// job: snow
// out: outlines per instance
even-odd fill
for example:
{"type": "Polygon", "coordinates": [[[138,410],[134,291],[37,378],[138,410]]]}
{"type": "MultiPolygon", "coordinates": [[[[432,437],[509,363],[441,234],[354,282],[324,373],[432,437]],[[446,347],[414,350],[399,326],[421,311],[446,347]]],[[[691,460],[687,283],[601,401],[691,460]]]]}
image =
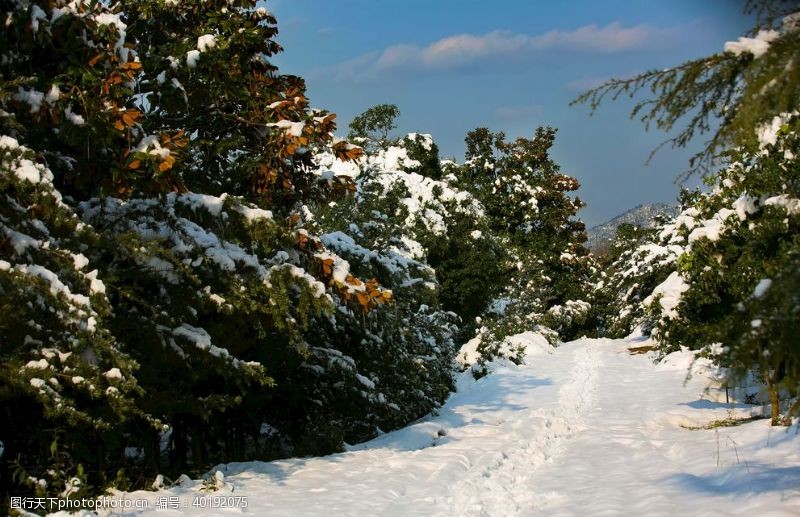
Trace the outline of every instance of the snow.
{"type": "Polygon", "coordinates": [[[135,152],[144,153],[159,157],[162,160],[166,159],[171,153],[170,149],[162,146],[157,135],[147,135],[141,139],[134,150],[135,152]]]}
{"type": "Polygon", "coordinates": [[[42,178],[40,171],[33,162],[27,159],[24,159],[19,161],[19,167],[15,171],[16,176],[21,179],[35,184],[40,182],[42,178]]]}
{"type": "Polygon", "coordinates": [[[70,107],[67,107],[64,112],[65,117],[73,124],[76,126],[85,126],[85,120],[83,116],[76,114],[72,111],[70,107]]]}
{"type": "Polygon", "coordinates": [[[46,246],[40,241],[27,235],[6,227],[0,223],[0,235],[4,235],[6,242],[11,245],[16,255],[24,255],[28,249],[38,249],[46,246]]]}
{"type": "Polygon", "coordinates": [[[748,195],[747,193],[743,193],[733,204],[733,208],[740,220],[743,221],[747,218],[747,215],[755,213],[758,211],[758,207],[756,203],[758,199],[748,195]]]}
{"type": "Polygon", "coordinates": [[[659,302],[662,308],[664,316],[674,318],[677,314],[676,310],[683,292],[687,291],[689,287],[677,271],[674,271],[660,284],[654,289],[651,295],[646,298],[643,302],[645,306],[649,305],[660,295],[659,302]]]}
{"type": "Polygon", "coordinates": [[[305,126],[305,122],[294,122],[287,120],[281,120],[274,123],[265,124],[270,127],[274,127],[278,128],[282,130],[293,137],[298,137],[302,136],[305,126]]]}
{"type": "Polygon", "coordinates": [[[9,136],[5,135],[0,135],[0,148],[10,150],[14,150],[19,148],[20,146],[17,140],[9,136]]]}
{"type": "Polygon", "coordinates": [[[32,387],[37,388],[41,388],[45,385],[45,381],[41,379],[37,378],[31,378],[29,382],[32,387]]]}
{"type": "Polygon", "coordinates": [[[771,206],[780,207],[792,215],[800,213],[800,199],[792,198],[787,194],[783,194],[771,197],[765,200],[763,204],[766,206],[771,206]]]}
{"type": "Polygon", "coordinates": [[[13,269],[22,273],[40,278],[50,285],[49,290],[53,296],[63,295],[71,302],[76,305],[90,308],[89,298],[83,295],[72,293],[67,285],[62,282],[56,273],[40,265],[34,264],[16,264],[13,269]]]}
{"type": "Polygon", "coordinates": [[[213,216],[218,217],[221,213],[224,206],[227,194],[223,194],[219,197],[211,195],[188,192],[178,196],[177,200],[188,205],[192,206],[195,211],[199,208],[203,208],[209,212],[213,216]]]}
{"type": "Polygon", "coordinates": [[[787,119],[787,117],[778,115],[774,117],[770,122],[760,125],[757,129],[757,133],[760,146],[762,149],[768,145],[775,145],[777,142],[778,132],[787,119]]]}
{"type": "Polygon", "coordinates": [[[761,279],[757,285],[754,290],[753,295],[756,298],[762,298],[772,285],[772,279],[761,279]]]}
{"type": "Polygon", "coordinates": [[[800,29],[800,11],[795,12],[785,16],[782,21],[782,30],[785,32],[792,32],[800,29]]]}
{"type": "Polygon", "coordinates": [[[57,85],[53,84],[47,94],[45,98],[48,104],[53,104],[59,100],[61,93],[57,85]]]}
{"type": "Polygon", "coordinates": [[[719,239],[721,234],[725,229],[725,220],[733,214],[738,214],[738,210],[736,211],[727,208],[723,208],[709,219],[702,222],[700,226],[696,228],[689,234],[688,241],[692,243],[702,238],[706,238],[711,241],[715,241],[719,239]]]}
{"type": "Polygon", "coordinates": [[[207,352],[211,355],[218,358],[229,361],[236,367],[240,367],[244,362],[232,357],[228,350],[217,346],[212,343],[211,336],[207,333],[205,329],[192,326],[185,323],[171,331],[174,335],[184,338],[193,344],[199,349],[207,352]]]}
{"type": "Polygon", "coordinates": [[[187,52],[186,59],[187,66],[190,68],[195,68],[200,57],[200,51],[194,49],[187,52]]]}
{"type": "MultiPolygon", "coordinates": [[[[248,497],[247,514],[272,516],[349,515],[513,516],[518,515],[797,515],[800,509],[798,428],[771,428],[765,419],[733,427],[699,428],[715,420],[759,414],[761,407],[735,402],[728,404],[707,368],[694,368],[695,374],[686,381],[686,366],[694,360],[687,352],[656,367],[648,355],[631,355],[626,348],[650,344],[642,341],[580,339],[531,358],[522,366],[507,365],[476,382],[467,372],[458,379],[459,388],[435,415],[332,456],[217,465],[206,476],[219,489],[211,495],[248,497]]],[[[183,479],[179,486],[154,492],[140,491],[123,495],[148,500],[150,508],[138,514],[173,515],[175,511],[154,509],[156,497],[179,497],[183,515],[218,515],[219,510],[192,507],[192,498],[203,495],[203,482],[183,479]]]]}
{"type": "Polygon", "coordinates": [[[313,293],[316,298],[321,298],[326,295],[324,284],[311,275],[303,269],[291,264],[280,264],[271,268],[270,271],[277,271],[287,269],[293,277],[304,280],[313,293]]]}
{"type": "Polygon", "coordinates": [[[33,89],[26,90],[18,86],[18,90],[13,99],[19,102],[27,103],[30,107],[30,113],[37,113],[41,110],[41,105],[44,99],[44,95],[43,93],[33,89]]]}
{"type": "Polygon", "coordinates": [[[388,171],[400,171],[407,168],[419,167],[421,165],[419,161],[414,160],[408,157],[407,149],[401,147],[392,146],[385,150],[381,149],[376,156],[370,158],[371,164],[381,170],[388,171]]]}
{"type": "Polygon", "coordinates": [[[31,30],[34,34],[38,32],[39,28],[39,22],[42,20],[47,20],[47,15],[38,5],[34,4],[31,8],[31,30]]]}
{"type": "Polygon", "coordinates": [[[725,43],[724,47],[724,51],[738,56],[744,53],[750,53],[756,59],[764,55],[769,48],[771,42],[780,37],[780,32],[773,30],[760,30],[754,38],[743,37],[739,37],[737,41],[730,41],[725,43]]]}
{"type": "Polygon", "coordinates": [[[371,390],[375,390],[375,384],[372,380],[365,376],[357,373],[356,372],[355,376],[358,381],[367,388],[371,390]]]}
{"type": "Polygon", "coordinates": [[[273,219],[273,214],[271,211],[258,208],[253,208],[242,205],[239,205],[234,209],[238,212],[243,215],[245,219],[249,222],[253,222],[258,220],[269,219],[273,219]]]}
{"type": "Polygon", "coordinates": [[[204,52],[211,48],[214,48],[216,45],[216,36],[212,34],[206,34],[199,37],[197,41],[197,50],[200,52],[204,52]]]}
{"type": "Polygon", "coordinates": [[[119,368],[114,367],[107,371],[103,374],[107,379],[112,380],[110,379],[122,380],[123,376],[119,368]]]}
{"type": "Polygon", "coordinates": [[[106,294],[106,288],[104,282],[103,282],[97,278],[98,271],[96,269],[84,275],[90,282],[90,292],[94,294],[106,294]]]}
{"type": "Polygon", "coordinates": [[[36,361],[32,360],[27,363],[23,368],[30,369],[42,369],[42,370],[46,369],[50,366],[48,362],[45,358],[43,358],[36,361]]]}
{"type": "Polygon", "coordinates": [[[355,161],[344,161],[339,159],[331,152],[326,152],[328,151],[315,154],[314,161],[318,167],[318,174],[322,175],[327,172],[331,173],[335,176],[348,176],[352,178],[358,177],[361,171],[359,164],[355,161]]]}

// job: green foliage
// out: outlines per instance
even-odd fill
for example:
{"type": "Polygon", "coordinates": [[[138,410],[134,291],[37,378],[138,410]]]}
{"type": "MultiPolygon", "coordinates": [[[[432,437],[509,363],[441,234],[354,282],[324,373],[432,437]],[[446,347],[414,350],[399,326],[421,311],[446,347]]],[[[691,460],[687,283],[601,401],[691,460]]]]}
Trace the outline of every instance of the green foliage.
{"type": "Polygon", "coordinates": [[[397,143],[397,139],[390,137],[390,133],[396,128],[396,120],[400,115],[400,109],[395,104],[380,104],[369,108],[364,112],[353,119],[349,126],[350,130],[348,138],[364,147],[367,151],[371,153],[381,149],[385,150],[397,143]]]}
{"type": "Polygon", "coordinates": [[[716,158],[722,153],[735,146],[752,145],[756,142],[755,128],[780,114],[795,109],[800,91],[800,68],[796,65],[800,54],[800,32],[797,20],[797,6],[792,2],[764,0],[748,2],[746,13],[759,13],[758,22],[746,35],[751,48],[765,47],[764,52],[743,50],[740,41],[726,44],[725,51],[687,62],[672,68],[652,70],[627,79],[613,79],[600,86],[581,95],[573,103],[588,103],[593,113],[608,96],[615,100],[624,94],[631,98],[648,91],[652,96],[638,101],[631,113],[631,117],[639,117],[648,129],[652,125],[663,131],[670,131],[678,125],[685,124],[678,134],[662,144],[670,144],[674,147],[685,147],[696,135],[711,134],[703,150],[692,157],[690,173],[699,169],[709,171],[716,158]]]}
{"type": "Polygon", "coordinates": [[[451,203],[445,205],[447,210],[444,222],[447,227],[446,235],[438,235],[423,227],[419,227],[417,235],[426,250],[427,261],[436,271],[437,278],[441,284],[440,297],[443,307],[458,314],[464,322],[461,333],[462,339],[474,333],[474,320],[485,311],[487,306],[501,291],[507,271],[506,266],[507,258],[503,249],[497,240],[492,238],[484,222],[468,217],[451,203]]]}

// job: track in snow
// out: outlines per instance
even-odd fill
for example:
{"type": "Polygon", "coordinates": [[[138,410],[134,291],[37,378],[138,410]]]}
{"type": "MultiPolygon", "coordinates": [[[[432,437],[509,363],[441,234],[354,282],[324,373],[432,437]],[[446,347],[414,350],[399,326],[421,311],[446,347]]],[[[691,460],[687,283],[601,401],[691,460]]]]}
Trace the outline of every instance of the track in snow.
{"type": "MultiPolygon", "coordinates": [[[[678,513],[706,514],[800,515],[800,443],[794,426],[789,432],[770,429],[765,421],[719,430],[689,431],[678,424],[700,424],[753,410],[750,406],[717,404],[704,390],[709,381],[699,374],[686,384],[686,363],[655,366],[650,358],[627,353],[632,342],[580,339],[551,351],[533,350],[527,365],[502,367],[478,382],[462,378],[460,390],[451,396],[437,416],[328,457],[223,465],[227,486],[215,494],[248,496],[248,508],[224,512],[293,516],[304,515],[456,515],[478,516],[620,514],[672,515],[678,513]]],[[[130,493],[126,497],[147,498],[153,510],[156,496],[178,496],[191,505],[181,513],[219,516],[219,510],[190,507],[198,493],[199,483],[167,491],[130,493]]],[[[177,515],[174,510],[145,513],[177,515]]]]}
{"type": "MultiPolygon", "coordinates": [[[[532,489],[531,478],[545,465],[554,462],[567,446],[570,439],[584,428],[583,417],[594,396],[601,360],[597,351],[598,343],[588,342],[582,347],[571,347],[571,369],[558,392],[556,407],[525,411],[513,423],[510,429],[499,430],[509,437],[503,449],[497,452],[497,460],[478,469],[472,469],[454,492],[452,511],[457,515],[515,515],[521,511],[539,508],[547,503],[547,494],[537,494],[532,489]]],[[[530,401],[535,408],[538,396],[532,391],[530,401]]]]}

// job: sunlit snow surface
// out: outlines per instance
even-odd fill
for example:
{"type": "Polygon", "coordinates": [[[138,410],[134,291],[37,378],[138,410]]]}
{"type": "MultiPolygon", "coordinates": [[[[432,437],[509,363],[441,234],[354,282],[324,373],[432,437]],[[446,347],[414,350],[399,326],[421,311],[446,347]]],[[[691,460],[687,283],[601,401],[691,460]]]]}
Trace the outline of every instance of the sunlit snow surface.
{"type": "Polygon", "coordinates": [[[329,457],[229,464],[217,467],[224,475],[223,489],[211,494],[247,496],[247,509],[229,510],[191,508],[193,497],[203,494],[200,481],[188,482],[181,488],[125,494],[128,498],[146,498],[151,506],[148,515],[223,515],[241,513],[264,516],[333,515],[459,515],[753,515],[800,515],[800,440],[796,428],[771,428],[767,420],[709,430],[689,430],[718,419],[748,416],[762,408],[740,404],[724,404],[724,395],[711,380],[713,370],[697,362],[687,383],[688,352],[655,366],[649,355],[631,355],[627,348],[649,344],[637,341],[579,340],[551,350],[538,346],[524,366],[496,365],[494,373],[476,382],[464,374],[458,388],[437,416],[329,457]],[[178,496],[190,506],[184,510],[155,510],[156,497],[178,496]]]}

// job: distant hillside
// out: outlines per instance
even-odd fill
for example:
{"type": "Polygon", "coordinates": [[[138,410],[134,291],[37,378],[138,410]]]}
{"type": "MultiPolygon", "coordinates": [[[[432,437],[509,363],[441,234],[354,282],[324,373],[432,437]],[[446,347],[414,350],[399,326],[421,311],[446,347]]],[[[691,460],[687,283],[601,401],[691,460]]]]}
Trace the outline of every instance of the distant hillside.
{"type": "Polygon", "coordinates": [[[678,214],[678,208],[674,205],[666,203],[641,204],[639,205],[617,216],[606,222],[593,227],[587,231],[588,235],[587,247],[594,252],[601,250],[612,241],[615,235],[617,227],[624,223],[628,223],[642,227],[652,227],[655,216],[662,215],[673,217],[678,214]]]}

